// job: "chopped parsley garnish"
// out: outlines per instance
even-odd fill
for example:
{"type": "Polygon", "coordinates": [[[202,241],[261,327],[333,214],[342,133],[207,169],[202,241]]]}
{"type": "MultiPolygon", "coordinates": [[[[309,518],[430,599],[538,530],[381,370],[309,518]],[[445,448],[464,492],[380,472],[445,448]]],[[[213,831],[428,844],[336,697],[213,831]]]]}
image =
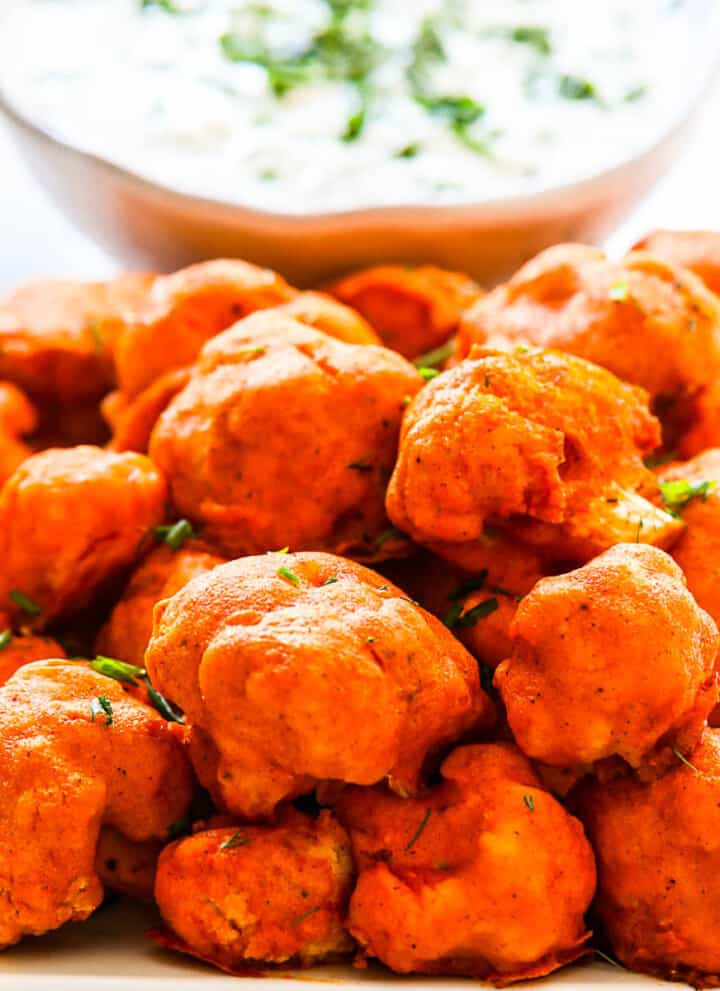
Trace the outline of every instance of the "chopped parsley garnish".
{"type": "Polygon", "coordinates": [[[296,586],[300,586],[300,579],[295,573],[285,566],[278,568],[277,573],[279,577],[296,586]]]}
{"type": "Polygon", "coordinates": [[[246,845],[251,842],[251,837],[243,834],[242,830],[237,830],[227,839],[221,844],[219,849],[222,851],[232,850],[246,845]]]}
{"type": "Polygon", "coordinates": [[[488,569],[482,569],[477,575],[458,584],[454,590],[448,595],[448,599],[452,601],[457,601],[463,598],[470,593],[483,588],[488,576],[488,569]]]}
{"type": "Polygon", "coordinates": [[[612,301],[621,302],[627,301],[629,297],[629,289],[627,283],[623,281],[617,281],[610,286],[608,294],[609,297],[612,301]]]}
{"type": "Polygon", "coordinates": [[[165,525],[160,525],[154,528],[154,534],[158,539],[163,541],[167,544],[174,550],[179,550],[186,540],[193,538],[196,535],[193,527],[189,520],[183,518],[173,524],[165,525]]]}
{"type": "Polygon", "coordinates": [[[413,359],[413,364],[419,368],[434,368],[441,365],[455,353],[455,338],[452,338],[442,345],[413,359]]]}
{"type": "Polygon", "coordinates": [[[423,366],[418,368],[419,373],[423,379],[427,382],[437,377],[440,373],[438,369],[423,366]]]}
{"type": "Polygon", "coordinates": [[[302,913],[294,919],[291,923],[291,927],[295,928],[300,925],[303,921],[314,914],[321,909],[321,905],[315,905],[302,913]]]}
{"type": "Polygon", "coordinates": [[[673,747],[672,750],[673,754],[685,765],[696,773],[700,773],[697,767],[690,762],[679,750],[677,747],[673,747]]]}
{"type": "Polygon", "coordinates": [[[112,658],[100,655],[89,662],[89,666],[95,671],[105,676],[120,682],[136,686],[140,678],[145,675],[144,669],[128,663],[112,658]]]}
{"type": "Polygon", "coordinates": [[[8,647],[12,641],[13,637],[11,629],[4,629],[0,634],[0,651],[8,647]]]}
{"type": "Polygon", "coordinates": [[[664,505],[671,515],[679,517],[682,510],[695,498],[700,498],[704,503],[717,485],[717,481],[710,480],[693,483],[685,480],[672,480],[658,483],[664,505]]]}
{"type": "Polygon", "coordinates": [[[24,612],[28,615],[36,617],[41,615],[42,610],[39,605],[23,592],[14,588],[9,593],[9,597],[12,602],[24,612]]]}
{"type": "Polygon", "coordinates": [[[95,721],[96,716],[104,715],[106,728],[113,725],[113,711],[111,701],[105,696],[99,696],[92,699],[90,706],[91,716],[91,721],[95,721]]]}
{"type": "Polygon", "coordinates": [[[518,26],[511,30],[510,35],[511,40],[518,43],[529,45],[541,55],[549,55],[552,50],[549,37],[549,33],[547,29],[535,26],[518,26]]]}
{"type": "Polygon", "coordinates": [[[526,806],[531,813],[535,810],[534,798],[532,794],[523,794],[523,801],[526,806]]]}
{"type": "Polygon", "coordinates": [[[468,610],[464,612],[462,603],[457,602],[445,617],[444,622],[448,628],[465,628],[474,626],[481,619],[485,618],[494,612],[500,607],[496,597],[492,597],[485,600],[468,610]]]}
{"type": "Polygon", "coordinates": [[[593,100],[597,99],[597,92],[593,83],[585,79],[569,74],[560,76],[558,86],[560,95],[565,99],[581,101],[586,100],[593,100]]]}
{"type": "Polygon", "coordinates": [[[424,815],[415,832],[407,844],[404,849],[405,852],[409,852],[419,839],[427,826],[428,821],[432,812],[432,808],[427,808],[424,815]]]}

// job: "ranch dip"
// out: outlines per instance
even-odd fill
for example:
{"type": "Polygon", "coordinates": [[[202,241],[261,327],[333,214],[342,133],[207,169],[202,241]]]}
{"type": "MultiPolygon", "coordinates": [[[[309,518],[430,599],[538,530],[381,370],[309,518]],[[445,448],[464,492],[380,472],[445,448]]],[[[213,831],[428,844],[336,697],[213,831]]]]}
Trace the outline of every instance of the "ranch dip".
{"type": "Polygon", "coordinates": [[[0,15],[0,87],[18,109],[60,137],[173,189],[271,211],[300,214],[396,204],[459,204],[537,191],[581,179],[632,155],[659,134],[677,100],[680,79],[690,57],[689,20],[683,0],[428,0],[3,0],[0,15]]]}

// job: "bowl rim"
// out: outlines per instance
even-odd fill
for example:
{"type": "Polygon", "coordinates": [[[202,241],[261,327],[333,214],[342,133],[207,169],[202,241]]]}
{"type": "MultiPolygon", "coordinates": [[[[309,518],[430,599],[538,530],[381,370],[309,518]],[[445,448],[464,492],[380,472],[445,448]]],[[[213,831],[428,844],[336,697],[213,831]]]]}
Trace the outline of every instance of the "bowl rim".
{"type": "Polygon", "coordinates": [[[491,216],[510,218],[532,212],[546,211],[569,198],[580,197],[594,189],[599,182],[612,182],[628,169],[650,158],[692,119],[720,74],[720,0],[694,0],[693,6],[701,8],[710,20],[703,30],[703,57],[692,61],[696,68],[691,81],[684,86],[685,97],[674,101],[668,121],[650,135],[645,143],[629,156],[577,180],[548,186],[530,193],[518,193],[448,204],[417,203],[391,204],[336,210],[294,213],[270,210],[214,197],[185,192],[152,179],[99,153],[63,137],[57,128],[41,124],[24,111],[0,88],[0,115],[4,114],[16,127],[48,146],[81,159],[110,177],[132,186],[144,196],[164,199],[179,208],[221,214],[226,222],[233,218],[269,223],[282,223],[298,228],[316,223],[350,223],[362,220],[407,218],[410,214],[424,218],[451,219],[480,211],[491,216]]]}

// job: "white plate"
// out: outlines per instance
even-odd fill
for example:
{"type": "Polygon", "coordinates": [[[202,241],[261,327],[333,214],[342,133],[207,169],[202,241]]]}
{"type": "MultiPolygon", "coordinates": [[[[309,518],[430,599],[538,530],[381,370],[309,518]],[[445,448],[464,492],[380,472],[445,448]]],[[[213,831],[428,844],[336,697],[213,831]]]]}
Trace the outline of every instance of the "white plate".
{"type": "MultiPolygon", "coordinates": [[[[28,939],[0,955],[0,991],[183,991],[247,991],[251,986],[257,991],[291,991],[288,981],[360,988],[371,984],[373,991],[391,991],[401,985],[405,988],[433,986],[434,991],[468,991],[469,981],[461,979],[424,978],[399,978],[379,967],[357,970],[347,966],[319,967],[309,971],[282,972],[267,978],[231,977],[190,958],[158,949],[144,936],[145,931],[159,923],[152,909],[121,901],[100,909],[88,922],[68,925],[56,933],[36,939],[28,939]]],[[[612,989],[650,991],[654,988],[679,989],[687,987],[629,973],[602,963],[595,962],[568,967],[549,978],[530,984],[551,991],[558,988],[568,991],[612,989]]]]}

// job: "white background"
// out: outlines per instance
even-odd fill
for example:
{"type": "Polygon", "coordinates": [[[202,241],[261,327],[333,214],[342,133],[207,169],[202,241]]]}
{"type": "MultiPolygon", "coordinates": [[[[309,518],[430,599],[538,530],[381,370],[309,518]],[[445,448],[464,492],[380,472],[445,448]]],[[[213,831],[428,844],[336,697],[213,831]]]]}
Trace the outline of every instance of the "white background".
{"type": "MultiPolygon", "coordinates": [[[[0,293],[20,282],[38,276],[63,276],[92,279],[120,271],[123,267],[71,226],[27,173],[15,152],[4,125],[0,119],[0,229],[2,236],[0,255],[0,293]]],[[[609,250],[617,253],[629,246],[633,240],[655,227],[720,228],[720,84],[709,99],[680,160],[670,175],[658,185],[609,242],[609,250]]]]}

